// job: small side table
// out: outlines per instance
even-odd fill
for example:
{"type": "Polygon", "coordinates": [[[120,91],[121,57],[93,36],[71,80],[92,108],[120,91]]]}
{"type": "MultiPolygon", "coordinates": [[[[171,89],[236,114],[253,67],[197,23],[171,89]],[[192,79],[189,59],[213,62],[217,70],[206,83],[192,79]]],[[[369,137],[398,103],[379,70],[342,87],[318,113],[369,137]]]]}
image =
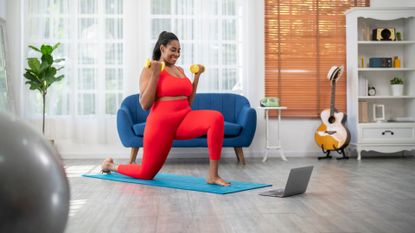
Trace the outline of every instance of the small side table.
{"type": "Polygon", "coordinates": [[[265,154],[263,158],[263,162],[265,162],[266,161],[268,157],[268,153],[270,149],[277,149],[279,150],[281,159],[285,161],[287,160],[284,154],[284,153],[283,149],[281,145],[280,134],[281,112],[282,110],[286,110],[287,108],[288,107],[281,106],[279,107],[257,107],[257,109],[260,109],[265,110],[266,122],[266,149],[265,154]],[[278,144],[276,145],[270,145],[269,142],[268,137],[269,139],[269,110],[278,110],[278,127],[277,131],[278,139],[278,144]]]}

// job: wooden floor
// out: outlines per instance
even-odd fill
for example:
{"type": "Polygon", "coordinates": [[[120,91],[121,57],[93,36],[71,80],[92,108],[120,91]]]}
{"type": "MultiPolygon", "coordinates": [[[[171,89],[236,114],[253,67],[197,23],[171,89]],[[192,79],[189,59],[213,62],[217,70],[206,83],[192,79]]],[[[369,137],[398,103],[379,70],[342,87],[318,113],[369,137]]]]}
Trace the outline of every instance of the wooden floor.
{"type": "MultiPolygon", "coordinates": [[[[191,233],[208,232],[216,233],[223,232],[368,232],[385,232],[389,233],[406,232],[415,232],[415,157],[395,157],[393,158],[364,158],[361,162],[354,159],[346,161],[329,160],[325,161],[309,158],[290,158],[286,163],[277,158],[273,158],[264,163],[257,159],[247,159],[247,166],[237,165],[234,159],[221,161],[220,174],[227,179],[251,182],[272,183],[273,187],[260,189],[225,195],[220,195],[100,180],[80,177],[80,174],[98,172],[100,161],[94,160],[66,160],[65,164],[71,187],[71,208],[66,233],[109,232],[187,232],[191,233]],[[284,187],[290,168],[314,164],[314,170],[306,194],[287,198],[260,197],[257,193],[275,188],[284,187]]],[[[209,161],[197,159],[177,159],[168,161],[161,172],[205,177],[209,161]]]]}

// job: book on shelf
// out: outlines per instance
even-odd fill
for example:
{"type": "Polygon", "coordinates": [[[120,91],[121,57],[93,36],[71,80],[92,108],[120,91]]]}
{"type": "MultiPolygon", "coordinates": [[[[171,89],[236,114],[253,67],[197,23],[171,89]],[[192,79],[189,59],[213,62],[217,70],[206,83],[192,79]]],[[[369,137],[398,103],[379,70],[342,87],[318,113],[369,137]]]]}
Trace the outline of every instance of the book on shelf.
{"type": "Polygon", "coordinates": [[[368,80],[363,76],[359,76],[358,83],[358,92],[359,96],[367,96],[368,94],[368,80]]]}
{"type": "Polygon", "coordinates": [[[368,111],[368,102],[366,101],[359,101],[359,110],[358,108],[359,114],[359,123],[365,123],[369,122],[368,111]]]}

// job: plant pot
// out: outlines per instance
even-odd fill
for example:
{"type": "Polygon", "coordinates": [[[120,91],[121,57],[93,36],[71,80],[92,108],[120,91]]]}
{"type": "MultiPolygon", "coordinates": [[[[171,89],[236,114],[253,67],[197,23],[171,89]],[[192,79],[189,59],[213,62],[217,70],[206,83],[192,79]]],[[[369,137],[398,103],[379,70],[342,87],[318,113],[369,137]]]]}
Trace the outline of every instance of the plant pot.
{"type": "Polygon", "coordinates": [[[391,85],[391,88],[392,96],[403,96],[403,91],[404,85],[402,84],[393,84],[395,85],[391,85]]]}

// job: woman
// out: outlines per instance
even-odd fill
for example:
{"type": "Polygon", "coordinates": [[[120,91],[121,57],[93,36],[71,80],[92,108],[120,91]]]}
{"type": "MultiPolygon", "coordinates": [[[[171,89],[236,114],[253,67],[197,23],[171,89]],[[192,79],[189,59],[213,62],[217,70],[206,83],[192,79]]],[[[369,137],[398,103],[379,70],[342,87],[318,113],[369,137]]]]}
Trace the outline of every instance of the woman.
{"type": "Polygon", "coordinates": [[[140,79],[140,104],[144,110],[152,109],[147,119],[144,134],[144,151],[141,165],[133,164],[115,164],[112,158],[107,158],[102,165],[102,171],[105,172],[115,171],[128,176],[141,179],[153,179],[163,165],[171,148],[174,139],[189,139],[202,136],[207,134],[207,139],[210,162],[209,174],[207,179],[207,183],[225,186],[231,185],[218,175],[218,167],[221,154],[224,134],[224,120],[223,116],[220,112],[209,110],[197,110],[193,111],[190,107],[194,99],[200,75],[205,71],[203,65],[198,73],[195,74],[193,83],[186,77],[182,68],[174,65],[180,56],[180,44],[178,38],[172,33],[163,31],[160,35],[153,51],[153,60],[149,68],[143,68],[140,79]],[[161,65],[163,61],[166,67],[161,71],[161,65]]]}

